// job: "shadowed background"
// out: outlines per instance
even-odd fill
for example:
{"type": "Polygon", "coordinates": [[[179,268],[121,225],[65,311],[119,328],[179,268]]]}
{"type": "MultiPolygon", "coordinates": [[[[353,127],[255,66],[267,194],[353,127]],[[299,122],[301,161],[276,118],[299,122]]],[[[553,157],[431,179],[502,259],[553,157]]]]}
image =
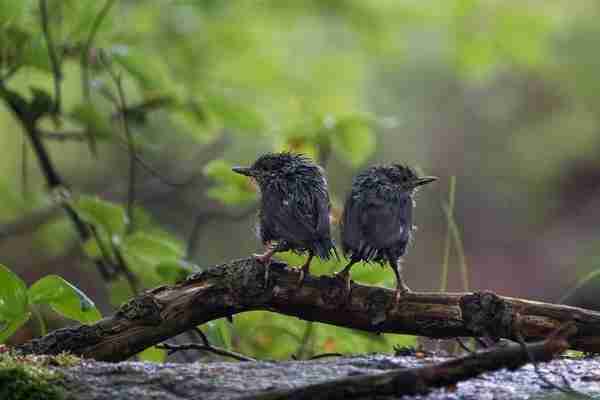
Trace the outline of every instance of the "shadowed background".
{"type": "MultiPolygon", "coordinates": [[[[286,150],[305,152],[326,166],[336,219],[355,172],[374,163],[405,162],[441,179],[418,193],[415,217],[418,230],[404,263],[406,281],[413,290],[493,290],[500,294],[555,302],[566,294],[569,303],[596,308],[594,279],[582,284],[598,267],[600,213],[600,93],[598,44],[600,7],[593,1],[539,3],[535,1],[301,1],[131,1],[49,0],[49,25],[62,63],[62,113],[59,124],[47,117],[40,126],[50,134],[44,139],[54,164],[75,195],[97,195],[102,202],[113,202],[121,216],[127,202],[130,179],[129,154],[121,116],[114,103],[118,88],[107,69],[120,76],[129,112],[124,113],[136,147],[135,203],[138,207],[136,229],[162,240],[138,240],[124,251],[125,261],[147,288],[169,280],[154,270],[160,263],[183,260],[204,267],[247,256],[261,248],[254,231],[256,188],[230,173],[230,165],[248,164],[264,152],[286,150]],[[448,204],[452,176],[455,180],[454,206],[448,204]],[[449,268],[445,283],[443,265],[449,268]]],[[[0,187],[0,261],[29,283],[49,273],[59,274],[86,292],[106,314],[131,295],[124,278],[106,282],[88,259],[97,255],[89,242],[82,251],[70,222],[53,205],[34,155],[25,144],[22,127],[3,102],[0,106],[0,187]]],[[[304,357],[323,352],[389,351],[393,344],[412,344],[410,337],[368,335],[265,313],[251,313],[237,317],[233,328],[221,320],[207,327],[210,339],[223,346],[266,358],[304,357]]],[[[0,70],[5,77],[16,64],[21,67],[5,81],[7,86],[29,98],[32,86],[53,93],[52,69],[43,37],[37,1],[0,1],[0,70]]],[[[353,276],[356,281],[393,287],[393,274],[389,268],[355,266],[353,276]]],[[[11,339],[18,342],[40,333],[31,321],[11,339]]],[[[315,263],[314,274],[340,270],[344,263],[315,263]]],[[[69,323],[44,309],[50,328],[69,323]]],[[[299,265],[303,258],[286,254],[277,257],[299,265]]]]}

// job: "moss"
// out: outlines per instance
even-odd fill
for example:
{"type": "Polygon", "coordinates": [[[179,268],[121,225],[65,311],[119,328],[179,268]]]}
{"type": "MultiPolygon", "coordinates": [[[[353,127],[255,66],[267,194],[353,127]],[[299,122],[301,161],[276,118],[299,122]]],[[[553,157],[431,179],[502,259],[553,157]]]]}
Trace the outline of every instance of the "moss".
{"type": "Polygon", "coordinates": [[[58,366],[67,367],[75,365],[80,362],[79,358],[65,353],[54,356],[37,356],[33,355],[23,356],[16,355],[9,352],[0,353],[0,399],[5,400],[61,400],[65,398],[65,394],[61,384],[62,374],[55,370],[48,368],[48,366],[58,366]]]}
{"type": "Polygon", "coordinates": [[[0,366],[0,398],[7,400],[61,400],[65,398],[63,390],[51,382],[55,379],[48,379],[31,373],[28,368],[21,366],[14,367],[5,369],[0,366]]]}

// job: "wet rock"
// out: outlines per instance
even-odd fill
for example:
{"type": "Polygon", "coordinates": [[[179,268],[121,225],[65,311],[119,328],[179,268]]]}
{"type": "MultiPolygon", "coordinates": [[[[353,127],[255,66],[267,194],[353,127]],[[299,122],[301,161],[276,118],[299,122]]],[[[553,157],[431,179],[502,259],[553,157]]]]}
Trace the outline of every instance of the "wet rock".
{"type": "MultiPolygon", "coordinates": [[[[414,367],[445,360],[439,357],[418,358],[411,356],[368,355],[352,357],[319,359],[310,361],[260,362],[222,362],[179,364],[157,364],[137,362],[125,362],[114,364],[91,361],[85,361],[75,367],[59,368],[65,377],[64,383],[68,392],[74,399],[97,400],[155,399],[168,400],[195,399],[233,399],[272,389],[293,388],[342,377],[361,374],[375,374],[395,368],[414,367]]],[[[406,396],[401,399],[438,400],[463,399],[468,400],[502,399],[513,400],[539,398],[559,392],[542,380],[531,364],[514,371],[503,370],[493,373],[488,373],[447,389],[437,389],[424,396],[406,396]]],[[[563,384],[561,376],[565,377],[575,389],[592,394],[600,393],[600,382],[597,378],[600,370],[600,358],[587,359],[558,359],[550,363],[540,365],[540,371],[551,381],[559,385],[563,384]]]]}

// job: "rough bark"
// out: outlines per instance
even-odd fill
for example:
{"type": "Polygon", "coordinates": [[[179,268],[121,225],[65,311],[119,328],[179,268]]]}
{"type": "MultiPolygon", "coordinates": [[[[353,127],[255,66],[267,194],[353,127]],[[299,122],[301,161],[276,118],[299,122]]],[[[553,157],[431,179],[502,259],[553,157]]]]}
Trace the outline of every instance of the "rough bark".
{"type": "Polygon", "coordinates": [[[94,324],[59,329],[41,338],[32,340],[18,347],[21,352],[55,354],[66,351],[98,360],[111,361],[124,360],[144,349],[208,321],[251,310],[267,310],[297,317],[365,331],[410,334],[441,338],[463,336],[516,339],[521,335],[527,341],[544,339],[565,323],[572,322],[575,327],[574,334],[569,337],[569,347],[588,352],[600,352],[600,313],[573,307],[498,296],[492,292],[472,293],[411,293],[396,305],[393,291],[382,288],[352,284],[350,297],[345,296],[343,283],[330,276],[307,276],[302,287],[298,286],[299,271],[280,263],[272,263],[267,286],[264,279],[265,267],[251,258],[230,262],[190,276],[178,284],[158,287],[145,292],[126,303],[113,315],[94,324]]]}

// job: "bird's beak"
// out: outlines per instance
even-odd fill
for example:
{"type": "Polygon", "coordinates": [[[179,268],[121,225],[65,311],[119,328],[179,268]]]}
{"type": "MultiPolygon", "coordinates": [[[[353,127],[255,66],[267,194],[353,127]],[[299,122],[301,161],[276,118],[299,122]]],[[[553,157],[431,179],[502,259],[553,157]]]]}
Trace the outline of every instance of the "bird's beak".
{"type": "Polygon", "coordinates": [[[248,176],[253,176],[253,173],[251,168],[249,167],[243,167],[237,166],[232,168],[232,171],[236,173],[248,176]]]}
{"type": "Polygon", "coordinates": [[[421,177],[416,179],[413,183],[413,187],[416,187],[421,186],[435,181],[439,178],[432,176],[428,176],[424,177],[421,177]]]}

